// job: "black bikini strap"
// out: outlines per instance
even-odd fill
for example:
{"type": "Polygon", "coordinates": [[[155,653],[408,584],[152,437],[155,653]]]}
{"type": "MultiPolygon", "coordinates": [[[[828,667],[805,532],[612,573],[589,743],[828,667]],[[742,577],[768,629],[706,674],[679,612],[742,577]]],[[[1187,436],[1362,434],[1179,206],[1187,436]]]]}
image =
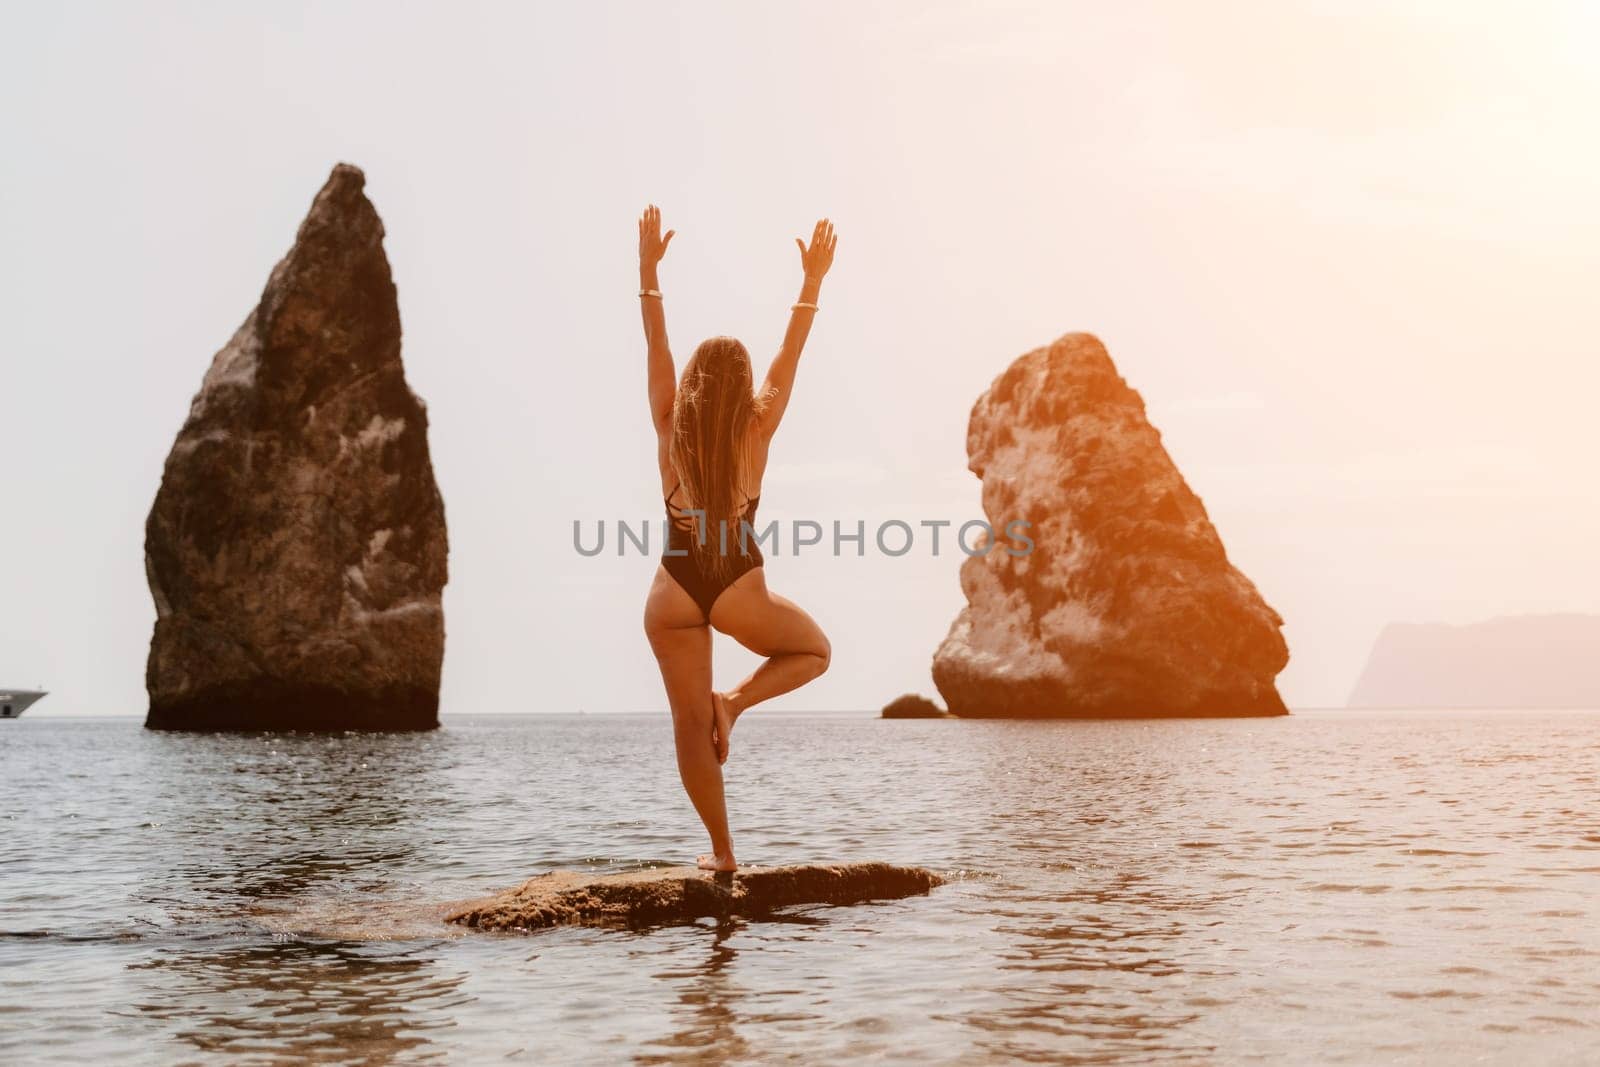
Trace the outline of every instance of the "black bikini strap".
{"type": "MultiPolygon", "coordinates": [[[[754,505],[758,505],[760,498],[760,493],[753,496],[747,496],[746,499],[740,507],[739,511],[745,511],[754,505]]],[[[671,499],[682,485],[681,480],[676,483],[671,491],[663,498],[664,502],[668,507],[673,507],[670,503],[671,499]]]]}

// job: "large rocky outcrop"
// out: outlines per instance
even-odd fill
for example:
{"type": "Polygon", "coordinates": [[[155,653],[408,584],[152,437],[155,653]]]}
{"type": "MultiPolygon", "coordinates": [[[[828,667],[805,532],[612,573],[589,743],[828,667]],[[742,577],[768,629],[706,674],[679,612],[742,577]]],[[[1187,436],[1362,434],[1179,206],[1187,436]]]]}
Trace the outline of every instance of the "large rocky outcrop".
{"type": "Polygon", "coordinates": [[[149,727],[184,729],[422,729],[436,726],[444,637],[440,594],[448,576],[444,509],[431,469],[424,407],[405,382],[396,292],[383,248],[384,226],[365,194],[362,171],[341,163],[318,193],[288,255],[273,270],[258,305],[213,360],[168,457],[146,528],[146,568],[158,614],[148,659],[149,727]]]}
{"type": "Polygon", "coordinates": [[[1576,614],[1501,617],[1463,626],[1438,623],[1392,623],[1382,630],[1349,699],[1350,707],[1383,708],[1600,708],[1600,616],[1576,614]]]}
{"type": "Polygon", "coordinates": [[[537,877],[493,897],[465,904],[447,916],[447,921],[481,929],[528,930],[563,925],[641,926],[686,922],[702,917],[761,916],[786,907],[808,904],[851,904],[925,894],[945,879],[921,867],[900,867],[882,863],[857,863],[832,866],[815,865],[741,869],[732,874],[716,874],[692,868],[667,868],[606,875],[585,875],[561,870],[537,877]]]}
{"type": "Polygon", "coordinates": [[[1287,713],[1273,681],[1289,657],[1278,616],[1229,560],[1200,500],[1187,486],[1147,420],[1141,397],[1120,377],[1100,341],[1078,332],[1018,358],[977,402],[971,413],[967,443],[970,469],[982,479],[983,509],[996,534],[995,547],[962,563],[961,581],[967,602],[933,659],[934,680],[952,714],[983,717],[1094,717],[1274,715],[1287,713]],[[1027,520],[1032,550],[1019,538],[1005,535],[1012,520],[1027,520]]]}

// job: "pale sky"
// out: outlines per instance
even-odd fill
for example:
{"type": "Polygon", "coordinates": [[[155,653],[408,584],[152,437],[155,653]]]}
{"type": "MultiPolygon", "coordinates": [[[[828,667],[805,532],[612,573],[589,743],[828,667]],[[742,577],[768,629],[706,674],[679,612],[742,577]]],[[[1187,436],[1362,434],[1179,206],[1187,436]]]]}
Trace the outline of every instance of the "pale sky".
{"type": "MultiPolygon", "coordinates": [[[[442,713],[663,709],[660,681],[639,623],[653,558],[577,555],[571,522],[660,517],[637,302],[635,218],[652,201],[677,233],[661,271],[670,334],[680,362],[709,334],[740,336],[765,369],[801,280],[794,240],[825,214],[838,230],[839,248],[762,495],[762,517],[832,521],[980,517],[977,480],[964,469],[969,407],[1015,356],[1078,329],[1103,339],[1241,568],[1285,618],[1292,659],[1279,684],[1291,706],[1342,704],[1381,625],[1393,620],[1458,622],[1523,611],[1600,611],[1596,485],[1600,243],[1600,6],[1578,3],[1154,4],[0,4],[0,402],[7,444],[0,456],[0,685],[51,689],[31,716],[145,713],[143,674],[154,612],[142,566],[143,524],[168,451],[211,357],[244,318],[335,161],[364,168],[399,289],[408,380],[430,409],[432,454],[450,529],[442,713]]],[[[833,638],[833,670],[778,707],[873,710],[905,690],[932,694],[929,659],[961,605],[956,554],[768,559],[769,584],[807,607],[833,638]]],[[[754,661],[723,638],[716,679],[729,684],[754,661]]]]}

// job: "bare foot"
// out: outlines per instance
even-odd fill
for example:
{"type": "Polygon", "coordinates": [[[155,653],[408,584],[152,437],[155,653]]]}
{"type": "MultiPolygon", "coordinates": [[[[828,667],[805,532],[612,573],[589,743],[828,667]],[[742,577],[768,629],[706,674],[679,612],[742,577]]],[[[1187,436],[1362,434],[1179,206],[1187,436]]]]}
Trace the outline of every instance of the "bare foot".
{"type": "Polygon", "coordinates": [[[737,869],[736,862],[731,854],[714,853],[697,855],[696,865],[700,869],[719,872],[731,872],[737,869]]]}
{"type": "Polygon", "coordinates": [[[730,750],[730,736],[734,717],[731,713],[725,695],[714,691],[712,695],[714,718],[713,742],[719,764],[725,764],[730,750]]]}

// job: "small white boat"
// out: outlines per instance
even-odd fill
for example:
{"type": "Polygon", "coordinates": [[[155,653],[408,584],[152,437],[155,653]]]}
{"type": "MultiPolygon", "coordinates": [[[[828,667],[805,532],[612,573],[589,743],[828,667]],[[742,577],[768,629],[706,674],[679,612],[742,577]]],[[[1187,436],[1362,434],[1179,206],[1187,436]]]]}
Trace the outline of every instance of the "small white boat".
{"type": "Polygon", "coordinates": [[[29,707],[48,694],[44,691],[12,690],[0,690],[0,719],[13,719],[18,717],[29,707]]]}

